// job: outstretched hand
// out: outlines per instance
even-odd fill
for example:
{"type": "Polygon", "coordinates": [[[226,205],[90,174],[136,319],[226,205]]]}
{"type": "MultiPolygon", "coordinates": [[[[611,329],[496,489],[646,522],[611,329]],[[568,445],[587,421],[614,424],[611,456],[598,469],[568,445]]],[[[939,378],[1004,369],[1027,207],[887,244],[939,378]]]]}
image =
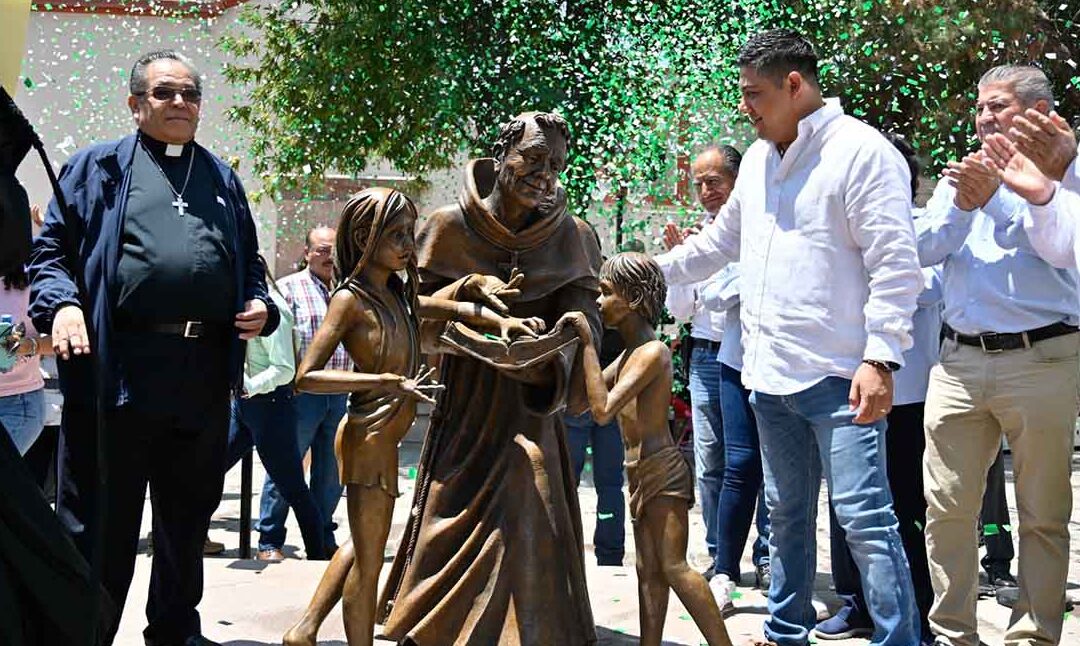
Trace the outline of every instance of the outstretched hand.
{"type": "Polygon", "coordinates": [[[519,297],[521,293],[520,287],[526,276],[517,268],[513,268],[509,279],[505,282],[495,276],[476,274],[469,277],[461,287],[458,293],[457,300],[462,301],[476,302],[486,306],[501,314],[506,314],[509,310],[507,303],[519,297]]]}
{"type": "Polygon", "coordinates": [[[445,385],[439,383],[431,378],[435,371],[434,367],[421,366],[414,377],[408,378],[401,375],[388,374],[383,376],[384,380],[395,390],[407,397],[429,403],[433,405],[437,403],[433,396],[437,392],[445,389],[445,385]]]}

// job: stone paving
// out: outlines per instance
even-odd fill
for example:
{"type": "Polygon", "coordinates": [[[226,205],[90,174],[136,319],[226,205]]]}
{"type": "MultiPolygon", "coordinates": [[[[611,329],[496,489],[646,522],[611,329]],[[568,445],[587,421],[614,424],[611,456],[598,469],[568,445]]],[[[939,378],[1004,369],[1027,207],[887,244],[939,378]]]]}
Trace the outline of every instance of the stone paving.
{"type": "MultiPolygon", "coordinates": [[[[324,563],[299,560],[300,534],[290,514],[287,553],[292,557],[279,565],[238,559],[240,477],[238,468],[229,473],[222,502],[213,519],[210,537],[227,545],[225,555],[205,559],[205,594],[200,608],[205,636],[229,646],[254,646],[280,643],[281,634],[300,616],[323,571],[324,563]]],[[[591,475],[586,471],[580,493],[586,536],[587,579],[600,644],[607,646],[638,644],[637,600],[632,531],[627,517],[627,557],[623,567],[596,567],[590,539],[595,522],[596,495],[591,486],[591,475]]],[[[748,549],[743,562],[743,585],[738,588],[737,612],[726,620],[735,645],[762,637],[762,623],[767,614],[765,599],[754,585],[748,549]]],[[[144,611],[151,559],[141,552],[137,562],[136,573],[116,643],[121,646],[142,645],[141,631],[145,624],[144,611]]],[[[412,497],[419,444],[407,441],[403,444],[400,476],[402,496],[396,507],[387,558],[389,564],[402,531],[412,497]]],[[[705,643],[680,601],[672,594],[665,630],[665,645],[695,646],[705,643]]],[[[834,608],[837,601],[830,589],[827,510],[823,492],[819,505],[818,558],[816,596],[834,608]]],[[[1001,644],[1010,611],[989,599],[977,604],[981,637],[986,644],[1001,644]]],[[[1080,596],[1080,505],[1075,505],[1071,520],[1070,595],[1080,596]]],[[[706,564],[703,526],[699,508],[691,509],[691,562],[700,569],[706,564]]],[[[320,644],[346,646],[339,605],[328,619],[320,635],[320,644]]],[[[1067,616],[1061,644],[1080,644],[1080,609],[1067,616]]],[[[339,543],[347,536],[344,499],[337,509],[339,543]]],[[[258,494],[264,473],[256,458],[254,514],[258,514],[258,494]]],[[[1074,458],[1073,492],[1080,490],[1080,452],[1074,458]]],[[[866,640],[855,639],[831,642],[841,646],[867,644],[866,640]]],[[[1009,489],[1010,514],[1016,524],[1016,508],[1011,485],[1009,489]]],[[[150,512],[148,500],[142,535],[149,532],[150,512]]]]}

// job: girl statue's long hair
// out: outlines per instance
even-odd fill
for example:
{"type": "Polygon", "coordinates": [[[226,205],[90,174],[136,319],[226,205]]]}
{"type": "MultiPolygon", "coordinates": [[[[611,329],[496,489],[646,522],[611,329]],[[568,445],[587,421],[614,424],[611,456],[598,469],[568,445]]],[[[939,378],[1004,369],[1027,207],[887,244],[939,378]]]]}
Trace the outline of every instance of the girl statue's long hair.
{"type": "MultiPolygon", "coordinates": [[[[389,188],[373,187],[364,190],[352,196],[342,210],[337,227],[334,254],[334,275],[336,290],[345,289],[356,294],[363,290],[358,280],[380,244],[387,225],[399,216],[409,215],[416,221],[417,209],[411,200],[401,192],[389,188]]],[[[416,318],[418,311],[418,296],[419,280],[415,255],[406,267],[407,281],[404,285],[396,274],[391,276],[391,283],[398,281],[396,287],[402,289],[412,317],[416,318]]]]}

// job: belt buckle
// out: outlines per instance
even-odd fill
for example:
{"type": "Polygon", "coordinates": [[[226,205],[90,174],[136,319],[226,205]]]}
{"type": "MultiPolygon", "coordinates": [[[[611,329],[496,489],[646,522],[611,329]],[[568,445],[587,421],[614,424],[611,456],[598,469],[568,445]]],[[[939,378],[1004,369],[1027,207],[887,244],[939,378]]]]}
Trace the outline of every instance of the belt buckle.
{"type": "Polygon", "coordinates": [[[983,334],[980,334],[978,338],[979,338],[981,348],[984,353],[989,354],[995,354],[1003,352],[1005,350],[1002,348],[988,349],[986,346],[986,339],[989,337],[995,337],[999,336],[998,333],[987,333],[983,334]]]}
{"type": "Polygon", "coordinates": [[[184,338],[198,338],[202,336],[203,328],[203,323],[200,321],[189,321],[185,323],[183,335],[184,338]]]}

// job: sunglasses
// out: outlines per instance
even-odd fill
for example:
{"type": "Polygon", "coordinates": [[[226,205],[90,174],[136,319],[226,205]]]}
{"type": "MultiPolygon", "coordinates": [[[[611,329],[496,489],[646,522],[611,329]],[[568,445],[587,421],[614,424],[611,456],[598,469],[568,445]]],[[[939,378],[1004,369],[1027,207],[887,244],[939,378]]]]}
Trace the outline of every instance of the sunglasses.
{"type": "Polygon", "coordinates": [[[162,86],[158,86],[147,92],[138,93],[138,96],[144,96],[148,94],[158,101],[172,101],[176,95],[180,95],[184,102],[192,104],[201,102],[202,94],[200,90],[193,88],[174,88],[162,86]]]}

